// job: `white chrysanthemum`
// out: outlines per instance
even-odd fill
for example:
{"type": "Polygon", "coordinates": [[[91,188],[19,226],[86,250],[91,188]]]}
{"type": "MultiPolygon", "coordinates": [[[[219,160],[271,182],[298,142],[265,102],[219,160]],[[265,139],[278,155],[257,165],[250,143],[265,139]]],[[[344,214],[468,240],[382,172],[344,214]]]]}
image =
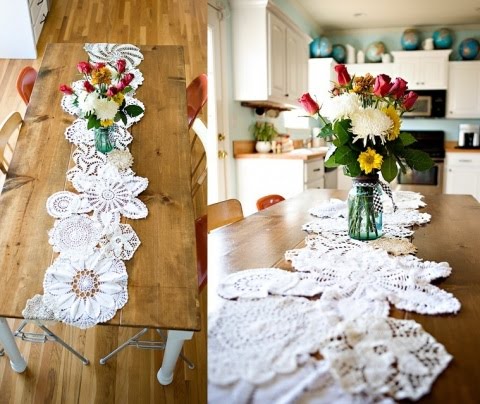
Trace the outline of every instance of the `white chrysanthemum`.
{"type": "Polygon", "coordinates": [[[104,98],[99,98],[94,102],[95,109],[95,113],[98,119],[102,121],[107,120],[113,120],[118,110],[118,105],[115,101],[104,98]]]}
{"type": "Polygon", "coordinates": [[[385,143],[385,139],[393,124],[392,120],[384,113],[377,109],[369,108],[359,110],[351,116],[351,128],[353,134],[356,135],[352,142],[362,139],[365,147],[368,139],[372,140],[375,145],[377,137],[380,140],[382,144],[385,143]]]}
{"type": "Polygon", "coordinates": [[[359,98],[357,94],[353,93],[344,93],[342,94],[331,98],[322,105],[321,114],[332,122],[341,119],[349,118],[356,112],[361,108],[361,103],[359,98]]]}
{"type": "Polygon", "coordinates": [[[96,102],[98,98],[98,94],[94,92],[90,93],[89,93],[82,91],[79,96],[78,99],[78,105],[83,114],[86,114],[94,111],[96,102]]]}
{"type": "Polygon", "coordinates": [[[112,164],[120,170],[125,170],[132,166],[133,162],[133,157],[128,149],[124,150],[114,150],[107,154],[107,161],[112,164]]]}

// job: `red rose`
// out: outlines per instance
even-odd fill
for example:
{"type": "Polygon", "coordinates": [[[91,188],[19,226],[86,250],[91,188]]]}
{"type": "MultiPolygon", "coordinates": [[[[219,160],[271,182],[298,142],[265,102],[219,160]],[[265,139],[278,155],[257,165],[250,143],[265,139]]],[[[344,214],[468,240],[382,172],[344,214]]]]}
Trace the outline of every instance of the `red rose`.
{"type": "Polygon", "coordinates": [[[407,90],[407,82],[401,78],[396,77],[395,82],[394,82],[390,89],[389,94],[390,95],[396,99],[400,99],[404,95],[406,90],[407,90]]]}
{"type": "Polygon", "coordinates": [[[123,91],[127,85],[122,81],[124,80],[120,80],[116,85],[117,90],[119,91],[123,91]]]}
{"type": "Polygon", "coordinates": [[[411,110],[415,103],[419,95],[412,91],[410,91],[404,96],[403,101],[403,106],[407,111],[411,110]]]}
{"type": "Polygon", "coordinates": [[[73,89],[70,86],[63,84],[61,86],[60,84],[59,90],[66,95],[70,95],[74,94],[74,93],[73,89]]]}
{"type": "Polygon", "coordinates": [[[320,108],[317,102],[313,100],[309,93],[304,93],[298,100],[298,101],[304,109],[309,115],[312,115],[317,114],[320,108]]]}
{"type": "Polygon", "coordinates": [[[388,94],[389,91],[391,87],[391,79],[388,75],[382,74],[381,74],[376,77],[373,91],[375,95],[379,97],[383,97],[388,94]]]}
{"type": "Polygon", "coordinates": [[[83,86],[85,90],[89,93],[93,92],[95,89],[93,85],[88,81],[84,81],[83,86]]]}
{"type": "Polygon", "coordinates": [[[127,86],[128,86],[132,80],[133,80],[134,76],[132,73],[127,73],[122,79],[121,81],[123,81],[126,87],[127,86]]]}
{"type": "Polygon", "coordinates": [[[101,62],[94,64],[94,68],[97,69],[97,70],[106,66],[106,64],[102,62],[101,62]]]}
{"type": "Polygon", "coordinates": [[[341,64],[335,66],[335,68],[334,68],[337,73],[337,80],[340,86],[343,86],[349,84],[351,80],[351,78],[347,70],[345,65],[341,64]]]}
{"type": "Polygon", "coordinates": [[[112,97],[118,93],[119,91],[119,89],[115,87],[114,88],[113,86],[109,88],[106,93],[107,97],[112,97]]]}
{"type": "Polygon", "coordinates": [[[126,60],[124,59],[120,59],[116,61],[117,70],[120,74],[124,72],[126,67],[126,60]]]}
{"type": "Polygon", "coordinates": [[[92,68],[90,64],[88,62],[82,61],[77,64],[77,68],[79,72],[84,74],[88,74],[91,72],[92,68]]]}

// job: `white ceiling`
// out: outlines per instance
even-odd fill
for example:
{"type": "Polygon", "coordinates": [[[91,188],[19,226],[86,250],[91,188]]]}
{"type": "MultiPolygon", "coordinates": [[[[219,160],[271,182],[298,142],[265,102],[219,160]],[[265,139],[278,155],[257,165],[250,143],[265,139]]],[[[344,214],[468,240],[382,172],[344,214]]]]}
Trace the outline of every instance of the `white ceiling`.
{"type": "Polygon", "coordinates": [[[480,0],[352,0],[294,0],[294,2],[302,6],[306,14],[313,19],[321,31],[382,28],[409,27],[453,25],[480,24],[480,0]]]}

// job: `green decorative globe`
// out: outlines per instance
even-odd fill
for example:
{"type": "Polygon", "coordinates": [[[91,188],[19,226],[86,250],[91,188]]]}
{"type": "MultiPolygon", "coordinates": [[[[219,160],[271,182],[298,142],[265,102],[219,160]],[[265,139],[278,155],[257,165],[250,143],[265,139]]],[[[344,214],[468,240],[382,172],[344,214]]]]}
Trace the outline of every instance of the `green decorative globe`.
{"type": "Polygon", "coordinates": [[[382,42],[374,42],[368,46],[366,51],[365,53],[367,61],[370,62],[376,63],[377,62],[381,62],[382,54],[386,53],[386,47],[384,43],[382,42]]]}
{"type": "Polygon", "coordinates": [[[480,45],[479,41],[473,38],[467,38],[460,43],[459,48],[459,53],[463,60],[472,60],[476,58],[479,52],[480,46],[480,45]]]}
{"type": "Polygon", "coordinates": [[[441,28],[433,33],[433,38],[434,44],[436,49],[450,49],[453,43],[453,36],[451,31],[447,28],[441,28]]]}
{"type": "Polygon", "coordinates": [[[406,30],[405,30],[401,38],[401,45],[404,50],[415,50],[419,48],[420,42],[420,35],[418,31],[414,29],[408,29],[406,30]]]}

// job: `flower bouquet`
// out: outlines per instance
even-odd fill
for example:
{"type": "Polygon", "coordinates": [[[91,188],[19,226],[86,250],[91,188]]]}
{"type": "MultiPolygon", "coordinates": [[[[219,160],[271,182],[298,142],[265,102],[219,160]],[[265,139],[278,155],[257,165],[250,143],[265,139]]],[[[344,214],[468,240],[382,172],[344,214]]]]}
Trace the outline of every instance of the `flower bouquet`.
{"type": "Polygon", "coordinates": [[[122,121],[126,126],[128,117],[132,118],[138,116],[144,112],[143,108],[138,105],[127,105],[125,96],[133,90],[130,84],[134,78],[134,74],[126,71],[126,63],[125,59],[120,59],[114,64],[79,62],[77,66],[78,71],[83,74],[83,81],[78,85],[73,85],[74,88],[64,84],[60,86],[60,91],[67,95],[74,97],[72,104],[78,108],[80,117],[87,119],[87,129],[95,129],[95,142],[97,150],[108,154],[113,148],[108,137],[109,129],[115,122],[122,121]]]}
{"type": "Polygon", "coordinates": [[[348,201],[349,215],[349,233],[352,238],[363,240],[374,239],[382,236],[382,205],[380,199],[381,188],[391,195],[391,191],[386,184],[379,182],[378,173],[389,183],[397,176],[399,169],[405,172],[407,166],[418,171],[428,170],[433,166],[433,162],[427,153],[409,147],[417,141],[412,135],[400,130],[402,113],[412,109],[418,97],[413,91],[408,91],[407,82],[401,78],[397,78],[393,81],[388,75],[382,74],[374,77],[369,74],[351,77],[343,64],[335,66],[338,79],[331,91],[332,96],[320,106],[307,92],[298,100],[308,114],[324,123],[319,136],[332,139],[332,145],[325,158],[325,167],[343,166],[346,175],[355,177],[348,201]]]}

